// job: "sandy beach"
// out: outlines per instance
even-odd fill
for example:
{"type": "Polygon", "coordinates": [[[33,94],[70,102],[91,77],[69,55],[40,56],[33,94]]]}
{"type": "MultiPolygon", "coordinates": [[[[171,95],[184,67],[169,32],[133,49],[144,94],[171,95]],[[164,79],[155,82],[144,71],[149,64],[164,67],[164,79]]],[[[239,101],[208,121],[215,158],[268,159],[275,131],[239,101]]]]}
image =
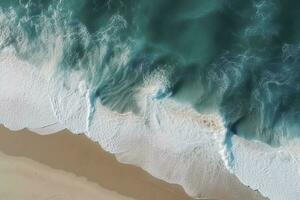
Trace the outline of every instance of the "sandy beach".
{"type": "Polygon", "coordinates": [[[74,200],[87,199],[91,200],[96,199],[115,200],[119,199],[153,200],[184,200],[193,199],[186,195],[183,189],[178,185],[170,184],[153,177],[143,170],[137,167],[120,163],[116,160],[114,156],[102,150],[99,145],[89,140],[83,135],[74,135],[67,131],[62,131],[58,133],[44,136],[33,133],[27,130],[12,132],[1,125],[0,132],[0,199],[11,200],[28,200],[33,199],[44,200],[66,200],[70,199],[74,200]]]}
{"type": "Polygon", "coordinates": [[[1,179],[0,184],[0,199],[13,200],[31,200],[35,199],[42,200],[81,200],[85,199],[94,200],[98,199],[119,200],[133,200],[133,199],[109,190],[87,180],[83,177],[79,177],[71,173],[68,173],[61,170],[56,170],[44,165],[26,158],[22,158],[10,156],[0,153],[0,175],[1,179]]]}

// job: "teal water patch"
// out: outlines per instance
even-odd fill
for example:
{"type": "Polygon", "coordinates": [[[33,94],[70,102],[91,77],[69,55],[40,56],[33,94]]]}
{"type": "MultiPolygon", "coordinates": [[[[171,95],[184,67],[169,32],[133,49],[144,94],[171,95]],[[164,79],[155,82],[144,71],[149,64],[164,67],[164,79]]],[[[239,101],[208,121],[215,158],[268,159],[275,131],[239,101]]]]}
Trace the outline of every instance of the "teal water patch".
{"type": "MultiPolygon", "coordinates": [[[[188,0],[163,0],[143,1],[99,0],[2,0],[0,14],[0,49],[10,46],[14,47],[20,57],[39,66],[48,60],[55,60],[57,71],[67,76],[72,71],[82,71],[91,93],[90,99],[100,101],[104,105],[120,113],[131,111],[139,115],[136,95],[149,77],[158,72],[163,72],[168,85],[157,89],[157,93],[153,95],[153,99],[173,98],[177,101],[191,105],[199,112],[219,111],[225,122],[230,136],[235,134],[245,138],[259,140],[272,145],[280,145],[281,139],[291,139],[300,135],[298,122],[300,118],[300,63],[299,18],[300,2],[293,0],[188,0]]],[[[230,143],[230,137],[227,137],[225,142],[230,143]]]]}

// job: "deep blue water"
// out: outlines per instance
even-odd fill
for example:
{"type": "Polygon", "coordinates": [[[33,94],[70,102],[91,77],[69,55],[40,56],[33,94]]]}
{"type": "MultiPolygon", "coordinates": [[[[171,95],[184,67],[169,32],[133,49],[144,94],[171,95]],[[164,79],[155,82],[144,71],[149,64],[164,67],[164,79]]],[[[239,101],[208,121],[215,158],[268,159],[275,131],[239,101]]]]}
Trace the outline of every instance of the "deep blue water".
{"type": "Polygon", "coordinates": [[[300,1],[294,0],[141,0],[27,0],[0,0],[1,16],[7,17],[0,19],[1,50],[7,46],[14,46],[19,56],[37,65],[50,56],[55,46],[56,37],[61,39],[61,53],[58,57],[57,70],[67,75],[71,70],[81,70],[85,72],[84,77],[88,82],[92,91],[91,98],[100,101],[110,108],[119,112],[133,111],[138,114],[139,110],[136,104],[135,94],[148,77],[155,72],[164,72],[169,84],[155,95],[156,99],[173,98],[180,102],[192,105],[199,112],[219,111],[224,119],[229,135],[235,134],[250,139],[256,139],[272,145],[279,145],[282,140],[300,136],[299,126],[300,112],[300,1]]]}

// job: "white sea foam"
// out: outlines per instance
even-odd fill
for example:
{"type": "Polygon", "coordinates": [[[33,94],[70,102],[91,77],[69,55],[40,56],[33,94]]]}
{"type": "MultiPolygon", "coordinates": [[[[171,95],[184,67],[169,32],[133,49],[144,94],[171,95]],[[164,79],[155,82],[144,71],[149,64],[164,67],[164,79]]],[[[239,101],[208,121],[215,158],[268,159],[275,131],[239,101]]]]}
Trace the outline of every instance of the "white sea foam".
{"type": "Polygon", "coordinates": [[[300,198],[300,141],[293,141],[276,148],[271,147],[258,141],[248,141],[239,137],[234,136],[233,141],[233,152],[235,159],[234,172],[237,176],[244,184],[249,185],[254,189],[261,191],[266,196],[273,200],[279,200],[286,199],[291,200],[300,198]]]}
{"type": "Polygon", "coordinates": [[[63,128],[58,122],[53,113],[51,106],[50,100],[48,97],[47,86],[47,82],[35,68],[25,61],[18,59],[15,55],[13,48],[7,48],[1,51],[0,56],[0,109],[1,113],[0,118],[0,122],[12,130],[18,130],[24,128],[29,128],[40,133],[48,133],[57,131],[63,128]]]}
{"type": "MultiPolygon", "coordinates": [[[[132,113],[120,114],[111,110],[96,102],[94,115],[90,116],[91,107],[88,88],[82,79],[80,72],[70,74],[68,78],[56,76],[53,72],[49,73],[50,64],[39,70],[28,63],[17,58],[12,48],[1,51],[0,58],[0,108],[1,112],[0,121],[12,130],[22,129],[26,127],[38,132],[55,132],[63,128],[67,128],[75,133],[83,132],[91,139],[97,142],[107,151],[114,153],[119,161],[140,166],[154,176],[172,183],[177,183],[183,186],[186,192],[193,196],[210,196],[222,199],[261,199],[258,195],[240,184],[239,180],[227,170],[220,154],[220,142],[224,136],[225,130],[221,119],[217,113],[207,114],[199,114],[191,108],[168,99],[156,100],[153,96],[165,83],[162,76],[155,75],[140,90],[137,100],[142,112],[139,116],[132,113]]],[[[300,196],[299,185],[299,152],[292,143],[286,149],[277,149],[255,142],[247,141],[234,136],[233,145],[233,152],[235,159],[233,171],[244,184],[259,190],[262,194],[275,200],[284,199],[296,199],[300,196]]]]}

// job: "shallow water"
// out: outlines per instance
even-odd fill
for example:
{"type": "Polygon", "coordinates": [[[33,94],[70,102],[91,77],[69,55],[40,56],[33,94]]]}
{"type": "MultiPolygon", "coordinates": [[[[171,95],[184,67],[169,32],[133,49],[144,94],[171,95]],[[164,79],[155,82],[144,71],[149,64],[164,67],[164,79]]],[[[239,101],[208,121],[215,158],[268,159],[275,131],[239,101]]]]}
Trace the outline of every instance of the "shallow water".
{"type": "MultiPolygon", "coordinates": [[[[146,162],[141,161],[137,151],[142,145],[149,146],[144,158],[165,145],[177,153],[213,143],[212,151],[216,151],[220,137],[226,147],[225,156],[230,168],[234,170],[240,159],[234,164],[236,151],[232,138],[236,135],[250,141],[259,141],[273,147],[279,147],[300,136],[299,130],[300,72],[298,74],[300,49],[298,23],[300,4],[297,0],[191,0],[187,1],[179,0],[127,1],[111,0],[3,0],[0,3],[0,52],[4,85],[8,76],[22,69],[15,84],[20,86],[12,85],[18,96],[17,104],[25,99],[36,104],[31,108],[20,105],[18,117],[26,119],[19,124],[14,121],[15,117],[0,120],[3,124],[9,124],[16,129],[27,127],[38,130],[55,126],[55,130],[67,128],[76,133],[85,132],[88,137],[98,142],[107,150],[113,153],[128,152],[132,157],[137,156],[136,160],[128,156],[125,161],[147,168],[146,162]],[[27,122],[26,114],[42,109],[41,113],[51,113],[50,118],[34,116],[27,122]],[[22,80],[22,75],[34,83],[36,76],[42,75],[41,83],[34,87],[22,80]],[[210,142],[204,143],[206,136],[210,142]],[[173,105],[173,100],[180,104],[173,105]],[[11,74],[5,76],[5,71],[11,74]],[[21,91],[27,89],[32,91],[21,91]]],[[[160,174],[150,167],[150,172],[160,174]]],[[[201,149],[201,154],[210,148],[201,149]]],[[[242,172],[241,178],[248,173],[242,172]]]]}
{"type": "Polygon", "coordinates": [[[170,97],[193,106],[200,112],[220,111],[229,132],[250,139],[257,139],[272,145],[279,145],[282,138],[291,138],[300,136],[298,131],[300,89],[298,68],[299,64],[299,27],[297,20],[300,2],[291,0],[286,1],[256,0],[239,1],[235,0],[225,1],[208,0],[174,1],[110,1],[106,0],[98,1],[89,0],[81,1],[56,1],[25,0],[23,1],[1,1],[0,21],[1,31],[0,47],[14,46],[19,56],[33,63],[37,67],[48,60],[57,59],[56,66],[58,71],[67,74],[73,70],[83,70],[85,73],[82,78],[87,80],[91,89],[91,103],[98,99],[103,104],[119,112],[131,111],[139,113],[134,96],[147,78],[155,73],[162,73],[163,83],[152,97],[158,99],[170,97]]]}

